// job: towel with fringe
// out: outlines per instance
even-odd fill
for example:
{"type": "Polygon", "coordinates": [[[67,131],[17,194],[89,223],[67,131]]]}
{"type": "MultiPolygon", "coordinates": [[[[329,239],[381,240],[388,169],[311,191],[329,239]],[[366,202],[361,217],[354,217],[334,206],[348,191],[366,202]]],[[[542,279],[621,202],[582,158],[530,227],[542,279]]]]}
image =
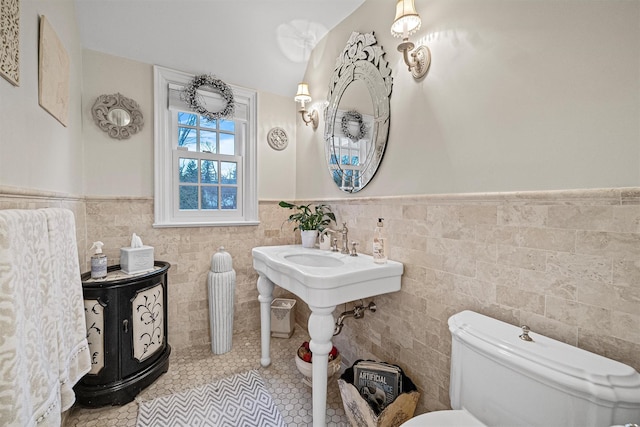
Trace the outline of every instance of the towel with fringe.
{"type": "Polygon", "coordinates": [[[11,426],[61,426],[61,412],[71,407],[75,400],[72,387],[90,368],[89,350],[86,338],[86,328],[73,213],[65,209],[40,209],[36,210],[0,210],[0,424],[11,426]]]}

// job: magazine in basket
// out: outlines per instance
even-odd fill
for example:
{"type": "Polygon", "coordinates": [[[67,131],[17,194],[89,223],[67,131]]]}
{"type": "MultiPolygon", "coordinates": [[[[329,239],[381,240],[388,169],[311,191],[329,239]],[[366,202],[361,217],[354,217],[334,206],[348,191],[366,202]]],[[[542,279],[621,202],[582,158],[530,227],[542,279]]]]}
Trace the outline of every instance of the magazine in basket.
{"type": "Polygon", "coordinates": [[[353,366],[354,384],[360,394],[368,403],[378,416],[383,410],[387,406],[402,392],[402,374],[400,368],[397,366],[381,362],[365,361],[360,361],[353,366]]]}

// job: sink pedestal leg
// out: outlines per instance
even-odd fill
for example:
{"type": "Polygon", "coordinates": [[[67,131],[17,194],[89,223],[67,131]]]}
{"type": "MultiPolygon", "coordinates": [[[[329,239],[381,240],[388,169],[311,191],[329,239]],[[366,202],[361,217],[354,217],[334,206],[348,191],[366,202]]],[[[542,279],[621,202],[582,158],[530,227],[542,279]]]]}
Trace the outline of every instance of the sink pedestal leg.
{"type": "Polygon", "coordinates": [[[332,314],[336,306],[328,307],[316,307],[310,305],[311,313],[308,323],[308,328],[310,336],[310,349],[313,353],[312,366],[312,393],[313,427],[322,427],[326,426],[325,420],[326,416],[326,410],[328,354],[332,348],[332,343],[331,339],[334,331],[334,319],[332,314]]]}
{"type": "Polygon", "coordinates": [[[263,367],[269,366],[271,362],[270,355],[270,306],[273,298],[272,296],[274,285],[269,279],[261,275],[260,275],[257,282],[257,287],[259,292],[259,296],[261,319],[261,358],[260,362],[263,367]]]}

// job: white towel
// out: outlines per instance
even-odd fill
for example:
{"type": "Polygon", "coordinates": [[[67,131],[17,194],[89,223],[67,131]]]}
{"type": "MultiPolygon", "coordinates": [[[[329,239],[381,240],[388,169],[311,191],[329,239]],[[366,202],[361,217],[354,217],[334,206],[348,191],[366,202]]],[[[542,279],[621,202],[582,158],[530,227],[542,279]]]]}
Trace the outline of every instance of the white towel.
{"type": "Polygon", "coordinates": [[[60,426],[62,409],[73,404],[72,386],[89,368],[89,358],[86,340],[78,339],[80,335],[86,336],[83,308],[78,320],[76,305],[83,306],[79,268],[74,274],[69,268],[73,262],[77,263],[77,248],[73,260],[65,259],[70,256],[68,239],[72,238],[75,246],[75,229],[71,235],[63,228],[68,226],[66,218],[60,222],[56,218],[68,215],[44,210],[0,210],[0,426],[60,426]],[[48,217],[52,217],[53,236],[50,240],[47,222],[48,217]],[[51,249],[67,251],[53,256],[51,249]],[[69,278],[76,275],[78,280],[73,279],[70,284],[69,278]],[[68,314],[62,314],[62,310],[69,310],[68,314]],[[79,287],[80,295],[75,289],[79,287]]]}
{"type": "Polygon", "coordinates": [[[70,408],[75,401],[75,394],[72,388],[91,368],[90,352],[88,347],[82,287],[78,257],[75,222],[74,216],[71,210],[51,208],[43,210],[47,218],[50,251],[53,263],[54,283],[57,287],[58,301],[58,327],[59,377],[61,385],[61,410],[64,411],[70,408]]]}

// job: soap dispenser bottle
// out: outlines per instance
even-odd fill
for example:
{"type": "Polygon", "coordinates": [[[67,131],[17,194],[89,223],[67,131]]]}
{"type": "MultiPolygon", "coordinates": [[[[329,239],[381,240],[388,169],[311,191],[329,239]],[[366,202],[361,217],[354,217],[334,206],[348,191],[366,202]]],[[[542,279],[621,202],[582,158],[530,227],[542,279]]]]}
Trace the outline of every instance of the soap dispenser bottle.
{"type": "Polygon", "coordinates": [[[107,256],[102,253],[102,246],[104,245],[102,241],[97,241],[92,244],[91,250],[95,248],[95,252],[91,259],[91,279],[99,279],[107,277],[107,256]]]}
{"type": "Polygon", "coordinates": [[[373,258],[374,262],[379,264],[383,264],[387,262],[387,246],[386,248],[387,241],[383,224],[383,218],[379,218],[377,225],[374,231],[373,244],[373,258]]]}

